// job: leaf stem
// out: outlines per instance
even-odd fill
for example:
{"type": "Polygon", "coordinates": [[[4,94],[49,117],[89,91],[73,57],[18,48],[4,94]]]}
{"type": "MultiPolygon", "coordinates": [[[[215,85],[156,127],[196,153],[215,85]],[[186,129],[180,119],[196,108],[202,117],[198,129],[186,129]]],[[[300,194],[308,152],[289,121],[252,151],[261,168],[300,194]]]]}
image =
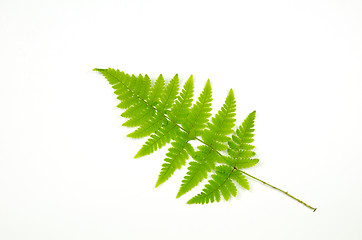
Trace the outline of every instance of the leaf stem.
{"type": "Polygon", "coordinates": [[[281,189],[274,186],[264,181],[249,174],[241,170],[236,168],[238,170],[249,177],[262,183],[268,186],[285,194],[291,198],[295,200],[309,208],[314,212],[318,209],[307,204],[301,200],[291,195],[286,191],[282,190],[281,189]]]}

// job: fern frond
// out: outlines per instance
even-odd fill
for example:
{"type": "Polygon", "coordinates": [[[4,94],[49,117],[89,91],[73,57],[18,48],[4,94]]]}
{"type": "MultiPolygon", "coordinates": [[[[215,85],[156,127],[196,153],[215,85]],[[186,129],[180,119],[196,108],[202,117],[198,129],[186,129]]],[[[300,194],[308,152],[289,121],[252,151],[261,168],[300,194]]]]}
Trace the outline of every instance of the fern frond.
{"type": "Polygon", "coordinates": [[[252,167],[260,161],[254,158],[255,154],[253,144],[255,111],[251,113],[234,133],[231,139],[229,136],[233,131],[236,106],[233,91],[230,91],[222,108],[208,123],[211,109],[212,93],[209,79],[197,101],[191,108],[194,88],[192,75],[184,85],[183,89],[178,95],[179,87],[179,81],[177,73],[167,85],[161,74],[152,86],[150,78],[146,75],[131,75],[110,68],[108,69],[94,69],[102,74],[108,81],[120,101],[117,107],[125,110],[121,116],[129,119],[122,125],[128,127],[139,127],[127,137],[138,138],[150,136],[146,142],[134,157],[139,157],[150,154],[172,141],[171,146],[168,151],[157,182],[156,187],[170,178],[173,173],[184,165],[190,155],[193,159],[189,165],[187,174],[182,181],[177,197],[181,196],[196,186],[207,177],[209,172],[214,172],[202,192],[188,201],[189,204],[220,201],[222,196],[226,201],[232,196],[236,196],[237,192],[235,182],[245,189],[249,189],[249,185],[244,175],[254,179],[285,194],[315,211],[316,209],[294,197],[288,193],[245,172],[241,169],[252,167]],[[189,141],[196,140],[203,144],[197,147],[196,153],[189,141]],[[223,155],[221,151],[227,150],[228,156],[223,155]]]}
{"type": "Polygon", "coordinates": [[[209,79],[197,101],[191,108],[194,88],[192,75],[184,85],[183,89],[179,94],[179,79],[177,73],[167,85],[161,74],[152,86],[150,78],[146,75],[131,75],[110,68],[108,69],[94,69],[102,74],[108,81],[120,101],[117,107],[125,110],[121,116],[129,119],[122,125],[128,127],[139,127],[127,137],[138,138],[149,136],[148,140],[136,154],[135,158],[150,154],[172,141],[171,146],[168,151],[157,182],[156,187],[170,178],[172,174],[186,164],[186,160],[191,156],[194,160],[189,163],[188,171],[182,182],[177,197],[181,196],[196,186],[208,176],[209,172],[215,171],[201,193],[188,200],[189,204],[201,203],[202,204],[221,200],[221,197],[227,200],[232,196],[236,196],[237,192],[236,183],[245,189],[249,189],[249,185],[245,175],[271,187],[285,194],[315,211],[316,209],[294,197],[288,193],[241,170],[253,166],[259,162],[255,157],[253,142],[255,111],[250,114],[233,134],[230,139],[229,134],[233,133],[236,106],[233,91],[230,91],[223,106],[209,123],[211,107],[212,93],[209,79]],[[198,140],[202,145],[197,147],[196,153],[189,141],[198,140]],[[227,150],[228,157],[220,152],[227,150]]]}
{"type": "Polygon", "coordinates": [[[234,95],[232,90],[230,90],[224,104],[217,114],[212,118],[211,123],[208,124],[208,128],[204,130],[201,134],[205,145],[200,147],[198,152],[195,153],[194,160],[190,162],[189,170],[183,180],[179,191],[177,195],[177,198],[189,191],[200,183],[203,179],[207,178],[208,173],[214,169],[217,162],[220,162],[218,151],[226,150],[226,145],[224,145],[229,139],[228,135],[232,132],[232,128],[234,127],[236,106],[234,95]]]}

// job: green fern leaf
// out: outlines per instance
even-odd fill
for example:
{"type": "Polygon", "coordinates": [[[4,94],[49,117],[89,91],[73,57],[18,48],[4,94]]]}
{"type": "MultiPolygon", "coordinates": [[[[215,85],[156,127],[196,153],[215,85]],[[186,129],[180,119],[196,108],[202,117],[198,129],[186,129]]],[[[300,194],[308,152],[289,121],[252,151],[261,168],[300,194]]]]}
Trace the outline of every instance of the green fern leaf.
{"type": "Polygon", "coordinates": [[[122,124],[127,127],[139,127],[126,136],[133,138],[149,137],[134,158],[141,157],[150,154],[171,142],[171,146],[168,150],[157,181],[156,187],[170,178],[175,171],[185,165],[187,160],[191,156],[193,160],[189,162],[189,166],[178,193],[177,198],[199,185],[212,171],[211,178],[200,193],[189,200],[189,204],[202,204],[212,202],[218,202],[222,199],[228,200],[233,196],[237,195],[236,183],[245,189],[249,190],[249,184],[245,175],[265,184],[289,196],[315,211],[315,209],[284,191],[246,173],[242,169],[252,167],[260,161],[255,158],[254,146],[253,146],[255,111],[249,114],[242,124],[234,131],[236,105],[233,90],[229,92],[224,104],[215,116],[209,121],[212,97],[211,82],[207,81],[203,90],[196,103],[192,105],[194,89],[192,74],[184,85],[182,90],[179,94],[179,79],[177,73],[166,86],[163,75],[159,75],[153,86],[148,75],[130,75],[115,69],[94,69],[102,74],[108,81],[120,101],[117,107],[124,110],[121,116],[129,119],[122,124]],[[197,147],[196,153],[191,143],[194,139],[203,144],[197,147]],[[227,156],[221,153],[226,150],[227,156]]]}

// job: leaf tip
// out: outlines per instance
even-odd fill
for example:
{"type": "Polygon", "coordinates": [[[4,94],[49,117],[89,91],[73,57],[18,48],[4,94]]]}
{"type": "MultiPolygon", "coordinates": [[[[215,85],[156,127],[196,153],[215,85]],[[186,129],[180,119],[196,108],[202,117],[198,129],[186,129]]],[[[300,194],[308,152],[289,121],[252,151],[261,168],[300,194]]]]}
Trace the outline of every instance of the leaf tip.
{"type": "Polygon", "coordinates": [[[101,72],[106,70],[107,69],[94,68],[93,71],[96,71],[101,72]]]}
{"type": "Polygon", "coordinates": [[[194,80],[193,82],[193,75],[190,75],[189,80],[188,78],[187,83],[192,84],[193,84],[194,80]]]}
{"type": "Polygon", "coordinates": [[[228,99],[231,101],[234,101],[235,103],[235,97],[232,87],[229,91],[227,98],[228,99]]]}
{"type": "Polygon", "coordinates": [[[183,194],[183,193],[179,191],[176,196],[177,199],[181,197],[183,194]]]}
{"type": "Polygon", "coordinates": [[[156,183],[155,186],[155,188],[159,187],[164,181],[163,181],[159,178],[156,183]]]}
{"type": "Polygon", "coordinates": [[[134,157],[135,159],[139,158],[143,156],[139,151],[134,157]]]}

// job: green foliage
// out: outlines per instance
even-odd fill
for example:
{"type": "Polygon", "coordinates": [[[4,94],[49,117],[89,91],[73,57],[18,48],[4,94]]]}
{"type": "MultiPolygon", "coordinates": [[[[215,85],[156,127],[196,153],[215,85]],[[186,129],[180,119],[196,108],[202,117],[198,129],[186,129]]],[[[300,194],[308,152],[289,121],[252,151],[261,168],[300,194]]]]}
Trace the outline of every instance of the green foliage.
{"type": "Polygon", "coordinates": [[[181,196],[195,187],[208,176],[208,173],[215,169],[215,164],[222,161],[220,155],[218,155],[218,151],[222,151],[227,149],[227,146],[223,143],[227,143],[229,139],[228,135],[233,132],[232,129],[234,127],[236,106],[234,95],[231,89],[223,106],[207,125],[207,128],[202,131],[201,135],[204,145],[198,147],[198,150],[193,157],[195,161],[191,161],[186,175],[183,180],[179,191],[177,195],[177,198],[181,196]]]}
{"type": "Polygon", "coordinates": [[[102,74],[115,89],[115,93],[120,101],[118,107],[125,111],[120,115],[128,119],[122,126],[138,128],[126,136],[133,138],[149,137],[134,157],[137,158],[151,154],[171,142],[155,186],[157,187],[169,179],[177,169],[180,169],[187,164],[187,160],[192,159],[188,163],[188,170],[182,181],[177,197],[181,196],[197,186],[211,174],[210,180],[204,187],[201,193],[189,200],[188,204],[219,202],[222,196],[226,201],[237,194],[236,183],[245,189],[249,189],[249,185],[241,169],[248,168],[257,164],[259,160],[254,158],[255,154],[253,144],[255,111],[250,114],[234,132],[235,121],[236,103],[233,91],[230,90],[224,104],[215,116],[211,118],[212,91],[210,81],[207,81],[197,101],[193,105],[194,84],[192,75],[185,83],[181,91],[179,91],[179,79],[177,73],[167,85],[161,74],[153,85],[148,75],[130,75],[120,71],[109,68],[110,69],[94,69],[102,74]],[[195,152],[192,141],[198,141],[202,143],[195,152]]]}
{"type": "Polygon", "coordinates": [[[258,159],[253,159],[256,153],[251,150],[255,148],[249,143],[253,142],[254,133],[253,135],[254,129],[255,111],[250,113],[239,128],[237,129],[228,143],[229,147],[227,150],[229,157],[225,158],[225,165],[221,165],[216,168],[216,173],[211,176],[212,179],[205,186],[201,193],[189,200],[189,204],[201,203],[202,204],[215,201],[220,202],[220,192],[226,201],[230,198],[230,194],[235,197],[237,190],[233,181],[237,183],[242,187],[249,190],[249,185],[244,175],[238,169],[251,167],[258,163],[258,159]]]}
{"type": "Polygon", "coordinates": [[[202,131],[205,127],[209,117],[212,115],[210,113],[211,109],[212,93],[211,88],[210,81],[207,81],[203,91],[200,96],[198,100],[192,107],[187,118],[181,123],[184,131],[179,134],[172,143],[172,147],[168,149],[168,153],[165,155],[169,158],[166,158],[161,170],[159,177],[156,184],[156,187],[170,178],[175,171],[185,165],[189,155],[194,156],[194,150],[192,146],[189,141],[193,140],[200,135],[202,131]]]}

